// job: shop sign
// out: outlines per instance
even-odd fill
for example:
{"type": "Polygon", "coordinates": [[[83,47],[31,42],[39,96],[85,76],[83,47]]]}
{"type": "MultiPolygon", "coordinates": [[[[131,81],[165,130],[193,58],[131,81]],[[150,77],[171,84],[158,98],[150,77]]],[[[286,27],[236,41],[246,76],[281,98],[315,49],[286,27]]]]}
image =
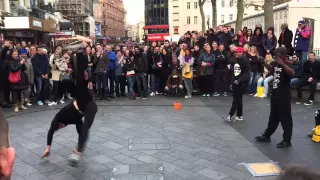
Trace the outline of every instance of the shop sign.
{"type": "Polygon", "coordinates": [[[5,27],[5,29],[29,29],[30,27],[29,21],[29,17],[5,17],[4,21],[5,27]]]}
{"type": "Polygon", "coordinates": [[[170,36],[170,34],[148,34],[147,37],[148,41],[161,41],[165,40],[166,35],[167,36],[170,36]]]}
{"type": "Polygon", "coordinates": [[[38,27],[42,28],[42,22],[35,20],[34,21],[33,19],[32,24],[34,27],[38,27]]]}
{"type": "Polygon", "coordinates": [[[47,19],[49,20],[44,20],[43,23],[43,30],[46,32],[52,33],[56,32],[57,28],[57,25],[55,20],[47,19]]]}

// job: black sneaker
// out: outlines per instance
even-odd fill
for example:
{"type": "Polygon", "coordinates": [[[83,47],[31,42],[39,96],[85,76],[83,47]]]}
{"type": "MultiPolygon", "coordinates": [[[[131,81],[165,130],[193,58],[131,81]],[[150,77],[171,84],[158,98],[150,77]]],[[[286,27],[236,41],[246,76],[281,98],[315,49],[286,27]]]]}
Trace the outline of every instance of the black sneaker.
{"type": "Polygon", "coordinates": [[[313,105],[313,101],[311,100],[308,101],[303,104],[307,106],[313,105]]]}
{"type": "Polygon", "coordinates": [[[283,141],[276,145],[277,148],[287,148],[292,146],[291,142],[289,140],[288,142],[283,140],[283,141]]]}
{"type": "Polygon", "coordinates": [[[117,92],[116,97],[118,97],[119,99],[120,95],[119,92],[118,94],[117,92]]]}
{"type": "Polygon", "coordinates": [[[129,98],[133,99],[131,100],[135,100],[138,99],[134,96],[129,98]]]}
{"type": "Polygon", "coordinates": [[[295,103],[299,105],[302,104],[302,100],[299,100],[295,103]]]}
{"type": "Polygon", "coordinates": [[[224,92],[223,95],[224,97],[228,96],[227,92],[224,92]]]}
{"type": "Polygon", "coordinates": [[[257,142],[270,143],[271,141],[270,137],[264,136],[266,135],[263,135],[255,137],[255,139],[257,142]]]}

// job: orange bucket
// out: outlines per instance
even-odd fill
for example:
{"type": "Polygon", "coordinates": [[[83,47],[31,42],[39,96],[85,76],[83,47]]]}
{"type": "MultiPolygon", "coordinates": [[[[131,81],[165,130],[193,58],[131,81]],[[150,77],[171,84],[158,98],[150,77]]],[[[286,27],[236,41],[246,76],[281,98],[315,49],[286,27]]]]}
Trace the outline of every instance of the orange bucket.
{"type": "Polygon", "coordinates": [[[178,111],[181,109],[182,104],[177,102],[175,102],[174,105],[174,109],[178,111]]]}

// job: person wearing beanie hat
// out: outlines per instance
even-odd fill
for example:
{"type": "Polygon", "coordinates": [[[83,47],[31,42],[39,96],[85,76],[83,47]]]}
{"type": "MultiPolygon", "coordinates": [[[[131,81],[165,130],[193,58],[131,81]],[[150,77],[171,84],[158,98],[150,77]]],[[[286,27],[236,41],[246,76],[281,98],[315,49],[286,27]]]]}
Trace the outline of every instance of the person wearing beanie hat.
{"type": "Polygon", "coordinates": [[[307,61],[308,57],[309,43],[310,43],[311,31],[307,25],[306,24],[304,20],[300,20],[298,23],[298,27],[296,30],[294,41],[294,48],[296,53],[297,53],[300,60],[300,64],[301,68],[303,68],[304,62],[307,61]]]}
{"type": "Polygon", "coordinates": [[[238,121],[242,121],[243,119],[243,105],[242,98],[244,93],[246,92],[248,83],[249,83],[251,69],[249,60],[245,57],[243,55],[243,48],[241,47],[236,47],[235,51],[234,49],[235,55],[235,62],[230,69],[233,69],[231,83],[230,87],[233,93],[233,97],[232,106],[227,116],[223,117],[225,121],[230,122],[234,120],[238,121]],[[233,117],[236,112],[236,116],[234,119],[233,117]]]}
{"type": "Polygon", "coordinates": [[[286,61],[287,51],[285,47],[278,47],[275,53],[276,57],[275,63],[273,67],[274,76],[272,93],[270,103],[270,114],[269,119],[268,126],[264,133],[260,136],[255,137],[256,142],[262,142],[267,143],[271,142],[271,136],[276,130],[280,122],[284,132],[283,135],[283,140],[277,144],[277,148],[286,148],[291,146],[291,141],[293,125],[291,109],[291,100],[290,85],[291,77],[293,77],[295,73],[290,64],[286,61]]]}

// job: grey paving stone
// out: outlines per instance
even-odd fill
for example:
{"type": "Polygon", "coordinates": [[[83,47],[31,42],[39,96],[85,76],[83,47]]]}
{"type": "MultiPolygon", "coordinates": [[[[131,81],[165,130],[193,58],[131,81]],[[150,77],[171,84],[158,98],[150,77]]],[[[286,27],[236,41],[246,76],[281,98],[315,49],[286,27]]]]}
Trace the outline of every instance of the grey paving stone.
{"type": "Polygon", "coordinates": [[[13,180],[23,180],[23,178],[17,174],[16,173],[12,173],[11,178],[13,180]]]}
{"type": "Polygon", "coordinates": [[[141,138],[141,143],[157,143],[155,144],[160,143],[168,143],[168,139],[166,138],[141,138]]]}
{"type": "Polygon", "coordinates": [[[114,160],[104,155],[100,155],[102,154],[95,156],[89,158],[92,160],[98,163],[103,164],[113,161],[114,160]]]}
{"type": "Polygon", "coordinates": [[[187,153],[192,154],[198,151],[198,150],[192,148],[182,145],[181,145],[177,147],[174,147],[174,149],[187,153]]]}
{"type": "Polygon", "coordinates": [[[78,179],[74,177],[69,174],[70,173],[64,172],[59,172],[61,173],[54,174],[49,176],[50,179],[55,180],[76,180],[78,179]]]}
{"type": "Polygon", "coordinates": [[[128,148],[126,147],[119,149],[116,150],[119,152],[126,155],[131,156],[141,153],[138,151],[128,150],[128,148]]]}
{"type": "Polygon", "coordinates": [[[95,174],[90,171],[79,166],[80,167],[75,168],[67,169],[67,172],[72,176],[78,179],[84,179],[82,180],[89,179],[93,179],[98,178],[98,175],[95,174]]]}
{"type": "Polygon", "coordinates": [[[129,168],[129,173],[134,174],[162,174],[164,170],[163,164],[161,163],[146,163],[148,164],[134,165],[130,165],[129,168]]]}
{"type": "Polygon", "coordinates": [[[156,153],[160,151],[157,150],[140,150],[138,151],[148,155],[151,155],[156,153]]]}
{"type": "Polygon", "coordinates": [[[163,150],[170,149],[170,144],[166,143],[168,144],[162,143],[160,144],[156,144],[156,148],[159,150],[163,150]]]}
{"type": "Polygon", "coordinates": [[[146,163],[154,163],[158,161],[159,160],[151,156],[148,155],[142,156],[137,159],[146,163]]]}
{"type": "Polygon", "coordinates": [[[39,172],[44,174],[46,175],[50,175],[58,173],[63,171],[65,170],[61,168],[52,163],[51,163],[48,161],[44,161],[39,164],[34,166],[35,169],[39,171],[39,172]]]}
{"type": "Polygon", "coordinates": [[[124,175],[112,176],[110,180],[147,180],[147,175],[139,175],[128,174],[124,175]]]}
{"type": "Polygon", "coordinates": [[[156,153],[152,155],[150,155],[161,160],[163,160],[167,162],[172,162],[179,159],[180,158],[178,158],[174,156],[172,156],[166,153],[161,152],[157,152],[159,153],[156,153]]]}
{"type": "Polygon", "coordinates": [[[165,180],[165,178],[164,174],[147,174],[147,180],[165,180]]]}
{"type": "Polygon", "coordinates": [[[206,168],[207,169],[200,170],[198,173],[211,179],[216,180],[220,180],[227,177],[227,176],[216,171],[206,168]]]}
{"type": "Polygon", "coordinates": [[[129,150],[155,150],[157,149],[157,145],[155,144],[129,144],[129,150]]]}
{"type": "Polygon", "coordinates": [[[183,129],[182,129],[175,127],[165,127],[167,128],[163,128],[166,130],[176,132],[183,132],[183,129]]]}
{"type": "Polygon", "coordinates": [[[87,162],[80,165],[83,167],[83,168],[88,170],[94,173],[98,173],[100,172],[107,171],[111,172],[111,169],[101,164],[97,163],[94,161],[89,161],[91,162],[87,162]]]}
{"type": "Polygon", "coordinates": [[[178,160],[171,162],[173,164],[179,167],[189,170],[191,170],[199,166],[199,165],[192,163],[182,159],[178,159],[178,160]]]}
{"type": "Polygon", "coordinates": [[[46,175],[39,173],[35,173],[30,175],[24,176],[24,179],[26,180],[49,180],[51,179],[46,176],[46,175]]]}
{"type": "Polygon", "coordinates": [[[115,165],[112,170],[112,174],[116,176],[118,175],[125,174],[129,174],[129,171],[130,165],[115,165]]]}
{"type": "Polygon", "coordinates": [[[108,157],[111,157],[121,154],[121,153],[106,147],[107,148],[100,149],[96,151],[99,152],[99,153],[104,155],[108,157]]]}
{"type": "Polygon", "coordinates": [[[121,145],[110,141],[101,145],[104,146],[105,146],[111,149],[115,150],[125,147],[121,145]]]}
{"type": "Polygon", "coordinates": [[[15,172],[22,177],[35,173],[39,173],[38,172],[35,168],[30,165],[26,164],[23,164],[19,165],[14,168],[14,172],[15,172]]]}
{"type": "Polygon", "coordinates": [[[196,173],[195,173],[189,170],[183,169],[179,169],[173,172],[173,173],[178,176],[186,179],[188,178],[199,179],[197,178],[201,175],[196,173]]]}

